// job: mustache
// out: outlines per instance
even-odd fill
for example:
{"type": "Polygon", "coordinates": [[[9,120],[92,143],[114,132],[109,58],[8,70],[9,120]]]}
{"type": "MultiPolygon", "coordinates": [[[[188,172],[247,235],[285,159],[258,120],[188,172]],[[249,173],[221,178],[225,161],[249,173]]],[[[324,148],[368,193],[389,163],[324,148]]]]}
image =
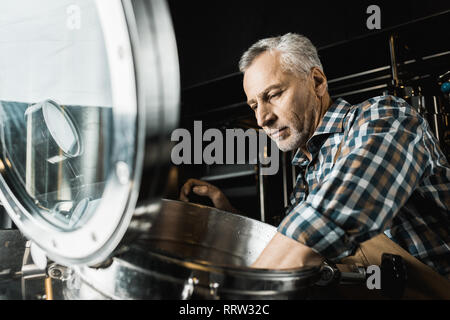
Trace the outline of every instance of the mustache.
{"type": "Polygon", "coordinates": [[[287,128],[289,127],[286,126],[281,126],[277,128],[268,128],[265,130],[268,134],[270,136],[277,133],[278,132],[287,128]]]}

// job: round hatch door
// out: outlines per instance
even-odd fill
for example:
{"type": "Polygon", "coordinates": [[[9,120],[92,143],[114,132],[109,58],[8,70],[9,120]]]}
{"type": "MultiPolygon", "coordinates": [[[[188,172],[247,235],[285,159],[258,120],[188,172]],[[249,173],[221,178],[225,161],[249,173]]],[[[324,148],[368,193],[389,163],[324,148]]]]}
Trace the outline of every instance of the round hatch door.
{"type": "MultiPolygon", "coordinates": [[[[158,29],[150,29],[145,37],[139,37],[136,17],[131,2],[115,0],[18,0],[0,2],[0,113],[0,200],[17,227],[53,260],[65,265],[96,264],[108,257],[121,240],[127,228],[137,202],[149,135],[154,138],[161,130],[161,113],[165,107],[160,101],[168,88],[160,83],[174,82],[171,100],[173,109],[178,106],[178,73],[175,46],[169,37],[172,60],[175,65],[170,80],[161,80],[163,64],[156,61],[164,43],[156,41],[158,29]],[[145,61],[144,68],[152,71],[145,77],[139,75],[139,61],[145,61]],[[154,53],[147,57],[139,56],[142,47],[154,53]],[[140,41],[146,38],[154,44],[146,46],[140,41]]],[[[159,1],[158,13],[165,16],[166,32],[172,32],[167,7],[159,1]]],[[[151,21],[152,13],[140,17],[151,21]]],[[[174,112],[172,122],[178,115],[174,112]]]]}

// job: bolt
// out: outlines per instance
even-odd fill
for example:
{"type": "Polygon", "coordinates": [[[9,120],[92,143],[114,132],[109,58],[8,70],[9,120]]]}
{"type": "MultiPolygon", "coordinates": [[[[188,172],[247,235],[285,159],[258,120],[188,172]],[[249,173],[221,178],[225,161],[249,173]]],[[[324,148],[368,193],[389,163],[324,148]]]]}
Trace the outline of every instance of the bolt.
{"type": "Polygon", "coordinates": [[[120,161],[116,163],[116,174],[118,179],[121,184],[125,184],[128,183],[130,174],[128,165],[124,162],[122,161],[120,161]]]}
{"type": "Polygon", "coordinates": [[[50,277],[51,277],[55,279],[59,279],[62,275],[62,271],[56,268],[55,268],[51,270],[50,271],[50,277]]]}

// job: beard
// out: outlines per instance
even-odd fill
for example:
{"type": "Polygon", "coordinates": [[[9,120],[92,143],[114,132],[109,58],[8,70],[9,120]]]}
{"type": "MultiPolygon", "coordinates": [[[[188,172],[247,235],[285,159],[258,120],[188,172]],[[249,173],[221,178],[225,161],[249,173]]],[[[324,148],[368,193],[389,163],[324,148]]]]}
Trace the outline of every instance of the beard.
{"type": "Polygon", "coordinates": [[[277,145],[277,146],[282,152],[286,152],[296,150],[306,142],[305,139],[305,134],[304,134],[297,130],[290,127],[289,128],[289,136],[283,139],[277,138],[273,139],[271,138],[277,145]]]}

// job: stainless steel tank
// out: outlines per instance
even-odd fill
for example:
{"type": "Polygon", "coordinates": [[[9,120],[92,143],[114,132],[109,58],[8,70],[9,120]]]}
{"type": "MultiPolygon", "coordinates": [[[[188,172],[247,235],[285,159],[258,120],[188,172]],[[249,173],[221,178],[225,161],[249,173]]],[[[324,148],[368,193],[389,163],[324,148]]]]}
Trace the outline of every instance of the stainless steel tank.
{"type": "Polygon", "coordinates": [[[0,200],[17,227],[31,241],[30,252],[37,269],[62,283],[63,297],[71,299],[125,299],[304,298],[308,288],[318,280],[318,268],[281,271],[250,269],[250,265],[275,233],[275,229],[266,224],[211,208],[160,199],[170,163],[170,134],[178,123],[180,88],[176,45],[167,3],[161,0],[18,0],[0,2],[0,150],[0,200]]]}
{"type": "Polygon", "coordinates": [[[83,267],[76,268],[72,278],[65,285],[64,294],[67,299],[302,299],[311,298],[311,289],[320,278],[320,268],[306,268],[280,271],[249,268],[276,232],[276,228],[258,221],[205,206],[170,200],[163,201],[138,208],[135,213],[136,218],[130,226],[135,236],[127,245],[123,245],[113,258],[104,265],[97,268],[83,267]]]}

